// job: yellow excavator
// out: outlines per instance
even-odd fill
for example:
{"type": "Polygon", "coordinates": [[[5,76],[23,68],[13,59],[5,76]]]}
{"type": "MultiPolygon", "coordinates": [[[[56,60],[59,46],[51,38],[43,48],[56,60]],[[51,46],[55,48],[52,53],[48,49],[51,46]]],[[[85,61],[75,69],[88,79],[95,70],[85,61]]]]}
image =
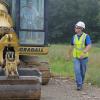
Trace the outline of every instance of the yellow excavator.
{"type": "Polygon", "coordinates": [[[45,85],[49,83],[50,77],[50,70],[48,62],[42,60],[40,55],[44,55],[48,54],[47,39],[47,0],[0,0],[0,100],[11,100],[15,99],[30,100],[40,100],[41,96],[41,84],[45,85]]]}

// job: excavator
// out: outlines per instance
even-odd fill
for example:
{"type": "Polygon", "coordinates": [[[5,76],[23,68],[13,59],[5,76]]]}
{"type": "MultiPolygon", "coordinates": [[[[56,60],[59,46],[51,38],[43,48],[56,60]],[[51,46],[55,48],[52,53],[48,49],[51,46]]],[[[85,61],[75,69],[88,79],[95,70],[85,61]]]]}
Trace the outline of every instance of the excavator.
{"type": "Polygon", "coordinates": [[[40,100],[41,96],[41,84],[44,85],[48,84],[51,75],[50,74],[50,68],[48,62],[43,60],[44,59],[40,57],[43,55],[43,56],[48,54],[47,37],[47,0],[0,0],[0,100],[40,100]]]}

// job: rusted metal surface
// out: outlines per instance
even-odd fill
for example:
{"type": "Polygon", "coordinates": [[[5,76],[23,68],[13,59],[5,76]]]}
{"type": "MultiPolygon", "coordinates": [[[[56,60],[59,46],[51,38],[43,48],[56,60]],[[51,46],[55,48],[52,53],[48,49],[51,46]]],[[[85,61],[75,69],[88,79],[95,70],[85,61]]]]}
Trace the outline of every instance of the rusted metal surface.
{"type": "Polygon", "coordinates": [[[29,68],[28,69],[26,68],[21,68],[17,71],[19,71],[19,76],[20,74],[19,78],[10,78],[6,76],[5,75],[4,71],[2,70],[0,70],[0,100],[25,100],[23,99],[28,100],[39,100],[41,96],[41,89],[40,76],[37,70],[29,68]]]}
{"type": "Polygon", "coordinates": [[[37,100],[38,99],[39,100],[39,99],[41,96],[41,88],[40,84],[34,84],[36,85],[32,84],[34,85],[0,85],[0,100],[9,100],[18,99],[16,100],[20,99],[18,100],[23,99],[25,99],[30,100],[28,99],[37,100]]]}
{"type": "Polygon", "coordinates": [[[38,67],[40,71],[42,74],[42,85],[47,85],[51,77],[50,70],[48,67],[49,66],[44,66],[42,65],[38,67]]]}
{"type": "MultiPolygon", "coordinates": [[[[42,85],[47,85],[51,77],[50,68],[48,62],[41,62],[37,59],[39,59],[39,57],[35,57],[37,58],[33,57],[34,58],[27,57],[28,58],[23,59],[25,58],[21,59],[22,60],[21,64],[28,68],[34,68],[39,69],[39,70],[42,74],[42,85]]],[[[21,65],[20,64],[20,66],[21,66],[21,65]]]]}
{"type": "Polygon", "coordinates": [[[19,77],[19,79],[10,79],[5,76],[1,76],[0,79],[0,85],[9,85],[9,84],[13,85],[18,84],[18,85],[21,84],[25,85],[23,84],[30,84],[28,85],[35,84],[39,83],[39,79],[35,77],[25,77],[27,76],[23,77],[19,77]]]}

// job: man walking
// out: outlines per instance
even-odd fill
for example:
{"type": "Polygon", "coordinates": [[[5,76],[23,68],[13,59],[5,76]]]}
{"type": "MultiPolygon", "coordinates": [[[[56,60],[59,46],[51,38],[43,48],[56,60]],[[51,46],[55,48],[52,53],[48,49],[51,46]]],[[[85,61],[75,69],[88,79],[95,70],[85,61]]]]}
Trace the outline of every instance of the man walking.
{"type": "Polygon", "coordinates": [[[91,40],[89,35],[83,32],[83,31],[85,28],[85,23],[81,21],[80,21],[76,23],[75,28],[75,33],[76,33],[73,37],[71,41],[71,50],[69,52],[72,50],[73,50],[74,66],[75,76],[76,80],[77,90],[82,90],[82,86],[84,82],[85,74],[87,66],[88,58],[88,53],[91,47],[91,40]]]}

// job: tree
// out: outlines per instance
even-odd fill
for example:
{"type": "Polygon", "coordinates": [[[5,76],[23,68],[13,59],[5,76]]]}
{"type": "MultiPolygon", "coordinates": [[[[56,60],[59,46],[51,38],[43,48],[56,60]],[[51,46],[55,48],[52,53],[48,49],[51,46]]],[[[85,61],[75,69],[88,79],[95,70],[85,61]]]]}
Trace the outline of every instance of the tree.
{"type": "Polygon", "coordinates": [[[85,22],[87,27],[87,28],[86,32],[87,31],[93,36],[95,35],[91,33],[92,31],[96,33],[94,34],[98,34],[98,33],[100,30],[97,31],[98,22],[99,8],[98,0],[90,0],[92,1],[88,0],[49,0],[49,13],[48,11],[49,17],[49,41],[52,42],[65,42],[69,40],[70,40],[71,37],[74,33],[74,26],[77,21],[81,20],[85,22]]]}

